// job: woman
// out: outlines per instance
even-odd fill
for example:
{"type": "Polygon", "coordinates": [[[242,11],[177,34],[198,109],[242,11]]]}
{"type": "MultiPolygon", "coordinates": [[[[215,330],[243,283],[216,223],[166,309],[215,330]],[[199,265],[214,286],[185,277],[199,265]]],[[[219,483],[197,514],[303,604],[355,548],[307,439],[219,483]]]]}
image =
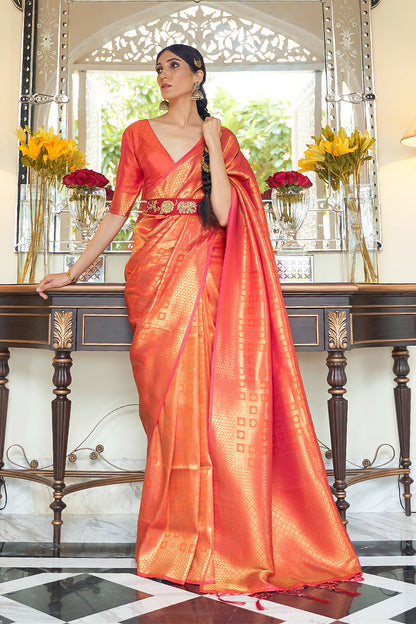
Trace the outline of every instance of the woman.
{"type": "Polygon", "coordinates": [[[360,566],[333,501],[305,399],[278,280],[277,271],[258,186],[233,134],[207,113],[204,90],[205,68],[200,52],[188,46],[172,44],[157,56],[156,68],[158,85],[169,107],[165,116],[133,123],[124,133],[114,201],[94,238],[69,273],[48,276],[39,284],[38,293],[73,282],[118,233],[140,191],[148,209],[135,226],[133,250],[126,267],[125,296],[134,335],[130,354],[140,399],[140,416],[148,438],[148,457],[139,518],[136,556],[139,575],[197,584],[202,592],[245,593],[284,590],[360,578],[360,566]]]}

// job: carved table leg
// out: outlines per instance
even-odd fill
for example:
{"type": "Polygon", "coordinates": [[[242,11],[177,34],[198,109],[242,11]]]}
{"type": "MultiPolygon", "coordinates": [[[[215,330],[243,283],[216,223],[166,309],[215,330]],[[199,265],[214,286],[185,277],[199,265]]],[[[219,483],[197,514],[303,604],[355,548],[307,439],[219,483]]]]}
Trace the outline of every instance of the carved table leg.
{"type": "MultiPolygon", "coordinates": [[[[4,464],[3,458],[4,454],[5,434],[7,414],[8,404],[8,397],[9,391],[6,385],[8,381],[7,376],[9,373],[8,361],[10,356],[10,351],[6,348],[0,348],[0,471],[4,464]]],[[[5,482],[0,473],[0,501],[1,501],[2,496],[1,492],[5,482]]],[[[0,506],[2,506],[0,502],[0,506]]]]}
{"type": "Polygon", "coordinates": [[[347,380],[345,369],[347,363],[344,351],[329,351],[327,359],[327,365],[329,370],[327,380],[331,388],[327,391],[332,395],[328,402],[328,409],[332,450],[333,454],[334,484],[335,494],[337,499],[336,504],[344,524],[347,524],[346,514],[349,504],[346,500],[346,449],[347,427],[347,416],[348,402],[343,396],[346,392],[344,386],[347,380]]]}
{"type": "Polygon", "coordinates": [[[53,546],[58,547],[60,543],[62,521],[61,516],[63,510],[66,506],[62,499],[65,486],[64,482],[67,448],[71,403],[67,396],[70,392],[68,387],[71,382],[70,369],[72,365],[72,359],[69,351],[64,351],[58,350],[55,354],[53,361],[53,365],[55,370],[53,378],[55,399],[52,402],[52,422],[53,444],[54,500],[50,506],[54,513],[54,519],[52,523],[54,528],[53,535],[53,546]]]}
{"type": "MultiPolygon", "coordinates": [[[[409,352],[405,346],[397,346],[393,348],[392,355],[394,361],[393,370],[395,377],[396,386],[394,390],[395,405],[400,447],[400,467],[406,469],[410,469],[411,464],[410,457],[410,425],[411,391],[407,386],[409,379],[407,376],[410,372],[410,368],[408,364],[409,352]]],[[[414,480],[406,473],[400,480],[404,488],[405,512],[407,516],[411,516],[411,498],[410,487],[414,480]]]]}

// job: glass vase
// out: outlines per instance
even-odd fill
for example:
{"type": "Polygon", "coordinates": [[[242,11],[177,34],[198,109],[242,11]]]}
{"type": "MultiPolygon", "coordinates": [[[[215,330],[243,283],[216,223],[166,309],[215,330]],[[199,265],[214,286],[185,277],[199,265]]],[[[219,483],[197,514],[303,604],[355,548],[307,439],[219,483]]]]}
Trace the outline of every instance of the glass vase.
{"type": "Polygon", "coordinates": [[[297,232],[302,225],[306,216],[309,206],[309,192],[308,188],[298,187],[298,191],[282,187],[273,189],[271,194],[272,206],[274,214],[284,235],[284,241],[280,248],[283,252],[298,252],[302,250],[296,239],[297,232]]]}
{"type": "Polygon", "coordinates": [[[73,223],[78,234],[77,247],[78,250],[83,250],[94,235],[107,210],[106,201],[106,192],[104,188],[75,187],[69,189],[69,208],[73,223]]]}
{"type": "Polygon", "coordinates": [[[344,190],[345,238],[344,264],[346,281],[354,283],[378,283],[377,242],[375,234],[376,230],[374,199],[371,184],[356,184],[354,185],[345,185],[344,190]]]}
{"type": "Polygon", "coordinates": [[[28,283],[33,284],[37,283],[50,272],[49,260],[50,224],[52,197],[54,190],[54,185],[50,177],[43,171],[36,172],[29,167],[29,182],[21,186],[19,208],[19,238],[17,246],[18,258],[18,269],[17,280],[18,284],[28,283]]]}

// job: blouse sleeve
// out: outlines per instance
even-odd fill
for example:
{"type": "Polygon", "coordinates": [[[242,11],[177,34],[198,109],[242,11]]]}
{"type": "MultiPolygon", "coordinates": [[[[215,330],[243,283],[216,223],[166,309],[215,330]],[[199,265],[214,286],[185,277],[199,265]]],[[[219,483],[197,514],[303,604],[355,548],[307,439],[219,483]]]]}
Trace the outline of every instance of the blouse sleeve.
{"type": "Polygon", "coordinates": [[[135,149],[135,134],[131,125],[123,133],[120,159],[117,172],[116,181],[116,186],[113,199],[108,212],[125,217],[128,216],[137,197],[143,186],[143,173],[140,167],[137,157],[137,149],[135,149]]]}

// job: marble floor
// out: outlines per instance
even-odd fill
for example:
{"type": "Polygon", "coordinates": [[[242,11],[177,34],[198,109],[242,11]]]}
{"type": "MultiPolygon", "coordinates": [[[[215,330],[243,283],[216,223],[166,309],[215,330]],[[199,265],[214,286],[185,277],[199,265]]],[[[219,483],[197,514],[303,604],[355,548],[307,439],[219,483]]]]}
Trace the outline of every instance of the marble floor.
{"type": "Polygon", "coordinates": [[[63,541],[59,554],[54,552],[49,541],[51,534],[51,516],[16,516],[0,512],[0,623],[61,624],[283,624],[373,624],[416,623],[416,516],[406,517],[401,513],[350,513],[348,531],[363,565],[364,582],[360,584],[344,583],[340,587],[360,594],[355,596],[319,589],[308,589],[307,594],[330,601],[325,604],[312,599],[278,594],[262,599],[259,604],[254,597],[239,597],[224,603],[214,596],[202,596],[191,586],[181,587],[151,579],[136,577],[134,564],[135,516],[69,516],[64,516],[63,541]]]}

